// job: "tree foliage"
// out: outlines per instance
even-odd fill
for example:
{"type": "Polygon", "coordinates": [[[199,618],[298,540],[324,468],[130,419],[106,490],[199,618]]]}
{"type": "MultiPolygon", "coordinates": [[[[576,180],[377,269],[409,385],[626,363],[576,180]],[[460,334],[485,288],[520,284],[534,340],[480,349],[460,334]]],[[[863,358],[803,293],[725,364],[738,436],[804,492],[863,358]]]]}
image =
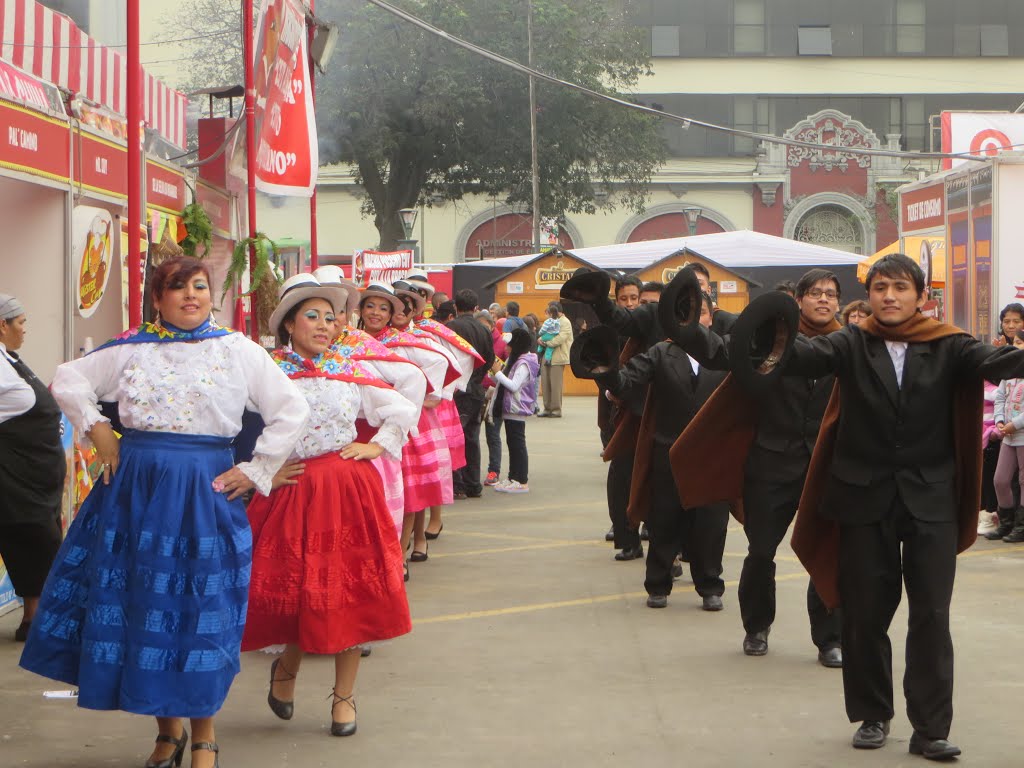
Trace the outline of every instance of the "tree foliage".
{"type": "MultiPolygon", "coordinates": [[[[317,0],[316,14],[341,26],[340,42],[326,74],[317,78],[318,120],[322,163],[349,163],[366,193],[363,212],[373,217],[382,248],[392,247],[402,236],[399,209],[460,199],[475,192],[528,211],[531,204],[531,175],[528,78],[444,41],[362,0],[317,0]]],[[[622,207],[642,211],[649,179],[666,154],[657,119],[547,83],[537,83],[541,215],[552,216],[622,207]]],[[[534,0],[534,64],[537,69],[602,92],[626,95],[651,68],[637,29],[627,22],[621,0],[534,0]]],[[[520,62],[527,62],[527,0],[393,0],[395,4],[448,32],[520,62]]],[[[183,13],[211,5],[216,0],[182,0],[183,13]]],[[[201,87],[198,68],[190,85],[201,87]]]]}

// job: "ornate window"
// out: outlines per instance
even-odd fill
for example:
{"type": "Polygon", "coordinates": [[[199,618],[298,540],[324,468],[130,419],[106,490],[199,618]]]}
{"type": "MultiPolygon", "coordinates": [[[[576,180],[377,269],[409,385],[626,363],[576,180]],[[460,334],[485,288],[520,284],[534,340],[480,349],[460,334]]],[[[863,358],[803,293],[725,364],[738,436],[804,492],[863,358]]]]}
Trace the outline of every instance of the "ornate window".
{"type": "Polygon", "coordinates": [[[864,241],[863,230],[852,213],[838,206],[827,205],[816,208],[803,217],[797,227],[795,240],[828,247],[861,255],[864,251],[864,241]]]}

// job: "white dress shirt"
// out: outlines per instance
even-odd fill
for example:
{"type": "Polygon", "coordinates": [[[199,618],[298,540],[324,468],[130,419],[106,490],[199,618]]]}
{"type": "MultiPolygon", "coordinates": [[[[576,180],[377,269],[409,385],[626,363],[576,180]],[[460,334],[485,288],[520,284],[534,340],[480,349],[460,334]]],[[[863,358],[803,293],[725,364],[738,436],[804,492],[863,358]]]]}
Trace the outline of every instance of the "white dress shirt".
{"type": "Polygon", "coordinates": [[[4,344],[0,342],[0,423],[24,414],[31,410],[36,401],[35,392],[27,382],[17,373],[13,366],[15,358],[8,353],[4,344]]]}
{"type": "Polygon", "coordinates": [[[886,340],[885,343],[893,364],[895,370],[898,386],[902,389],[902,381],[904,366],[908,344],[907,342],[893,341],[886,340]]]}
{"type": "Polygon", "coordinates": [[[698,361],[688,354],[687,356],[689,359],[692,369],[694,375],[698,375],[699,371],[699,366],[698,361]]]}

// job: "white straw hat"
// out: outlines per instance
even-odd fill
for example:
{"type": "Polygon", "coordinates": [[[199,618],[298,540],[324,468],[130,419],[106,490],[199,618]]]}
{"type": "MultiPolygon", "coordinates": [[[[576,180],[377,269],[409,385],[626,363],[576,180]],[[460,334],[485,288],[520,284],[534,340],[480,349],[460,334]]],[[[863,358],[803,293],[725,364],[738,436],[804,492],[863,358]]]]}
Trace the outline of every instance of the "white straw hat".
{"type": "Polygon", "coordinates": [[[392,304],[393,312],[405,312],[405,306],[401,299],[397,296],[391,284],[379,281],[375,281],[368,284],[366,288],[360,290],[360,307],[363,300],[368,297],[373,296],[381,297],[386,299],[392,304]]]}
{"type": "Polygon", "coordinates": [[[339,284],[323,284],[311,273],[299,273],[287,279],[278,290],[279,303],[270,317],[269,324],[272,331],[280,338],[280,328],[282,320],[292,308],[311,298],[322,298],[331,305],[336,315],[345,314],[348,300],[348,290],[339,284]]]}
{"type": "Polygon", "coordinates": [[[351,315],[358,307],[360,298],[358,285],[345,277],[343,270],[335,265],[323,265],[311,274],[324,286],[339,286],[345,290],[348,296],[345,311],[346,315],[351,315]]]}

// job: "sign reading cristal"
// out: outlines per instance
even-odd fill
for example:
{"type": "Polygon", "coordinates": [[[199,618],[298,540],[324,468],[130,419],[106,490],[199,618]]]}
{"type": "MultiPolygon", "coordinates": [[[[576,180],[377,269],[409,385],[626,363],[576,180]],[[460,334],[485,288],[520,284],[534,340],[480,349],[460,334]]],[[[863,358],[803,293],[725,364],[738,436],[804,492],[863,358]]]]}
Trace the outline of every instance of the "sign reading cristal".
{"type": "Polygon", "coordinates": [[[574,270],[565,266],[563,261],[559,259],[553,267],[545,268],[537,268],[535,275],[535,284],[537,289],[551,290],[558,289],[573,276],[574,270]]]}

